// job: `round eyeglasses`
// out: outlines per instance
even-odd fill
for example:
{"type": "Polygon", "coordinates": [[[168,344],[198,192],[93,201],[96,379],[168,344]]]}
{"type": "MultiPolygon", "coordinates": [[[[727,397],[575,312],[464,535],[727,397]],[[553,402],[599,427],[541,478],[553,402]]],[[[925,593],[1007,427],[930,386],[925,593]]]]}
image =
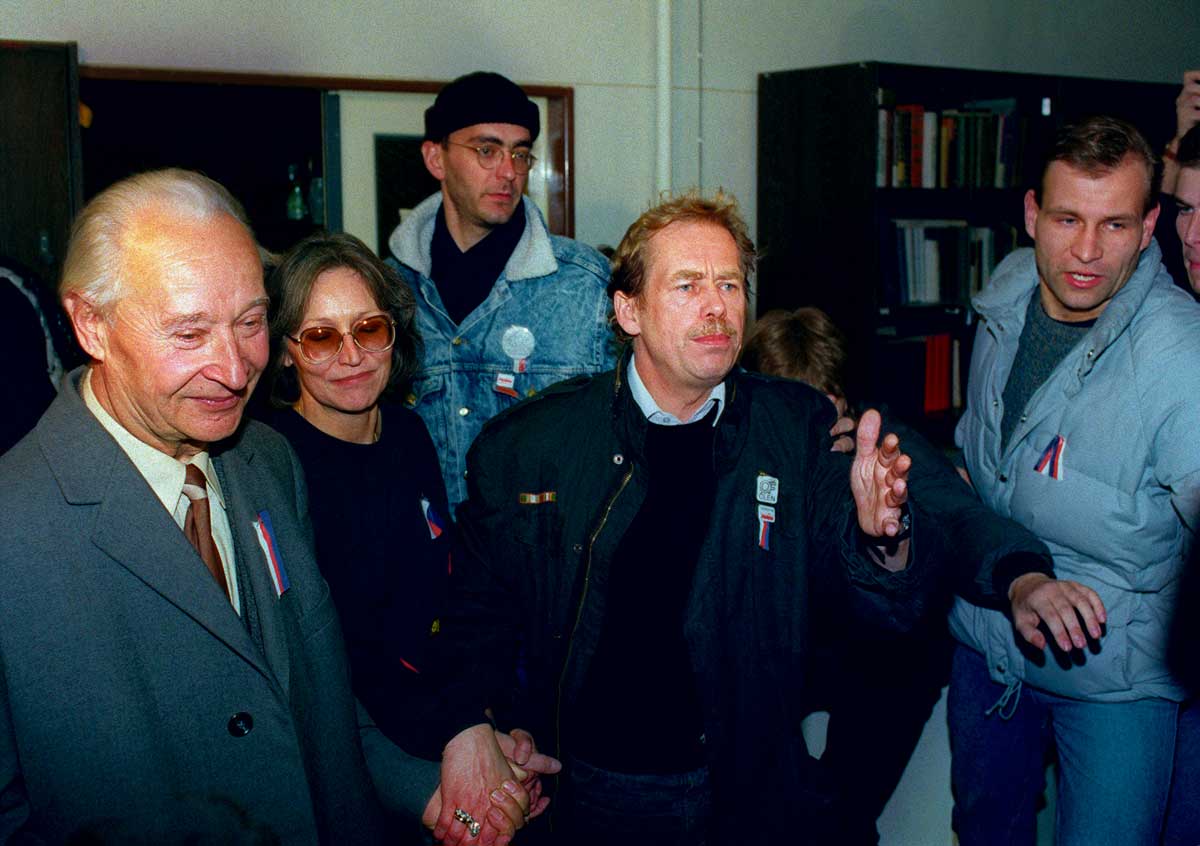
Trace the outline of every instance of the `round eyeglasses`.
{"type": "Polygon", "coordinates": [[[395,323],[389,316],[376,315],[357,320],[348,332],[343,333],[330,326],[316,326],[305,329],[297,336],[284,335],[299,346],[301,355],[312,364],[325,363],[339,354],[342,349],[345,337],[349,335],[357,346],[365,352],[379,353],[391,349],[395,341],[395,323]]]}
{"type": "Polygon", "coordinates": [[[529,172],[538,159],[527,148],[519,148],[508,150],[496,144],[486,144],[474,145],[448,141],[445,143],[474,150],[477,156],[480,166],[485,169],[491,170],[496,168],[505,156],[510,157],[515,173],[523,175],[529,172]]]}

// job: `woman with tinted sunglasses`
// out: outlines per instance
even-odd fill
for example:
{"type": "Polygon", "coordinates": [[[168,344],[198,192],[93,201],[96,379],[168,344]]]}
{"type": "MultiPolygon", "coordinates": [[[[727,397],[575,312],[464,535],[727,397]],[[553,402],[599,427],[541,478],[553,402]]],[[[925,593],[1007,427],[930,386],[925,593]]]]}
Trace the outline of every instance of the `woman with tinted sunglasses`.
{"type": "Polygon", "coordinates": [[[415,689],[427,640],[435,625],[447,583],[451,534],[444,485],[432,441],[418,415],[390,397],[408,384],[419,360],[421,342],[414,323],[415,307],[411,290],[359,240],[351,235],[318,233],[305,239],[287,253],[268,279],[272,352],[269,380],[272,405],[263,420],[288,437],[304,468],[318,561],[339,612],[349,654],[354,692],[383,731],[404,747],[418,729],[406,707],[415,689]]]}

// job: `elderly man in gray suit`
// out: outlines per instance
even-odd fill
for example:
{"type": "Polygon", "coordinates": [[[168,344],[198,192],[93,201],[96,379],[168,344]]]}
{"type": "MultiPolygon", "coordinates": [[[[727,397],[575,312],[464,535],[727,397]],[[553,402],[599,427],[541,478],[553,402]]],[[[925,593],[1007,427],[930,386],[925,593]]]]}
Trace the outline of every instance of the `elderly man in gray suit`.
{"type": "MultiPolygon", "coordinates": [[[[352,697],[338,619],[315,563],[300,466],[282,438],[258,423],[241,424],[244,406],[268,358],[267,307],[259,253],[239,205],[222,187],[196,173],[164,171],[128,178],[94,199],[76,223],[61,285],[62,298],[91,364],[75,372],[34,431],[0,462],[0,841],[374,843],[386,838],[388,812],[431,821],[439,814],[438,765],[409,757],[383,737],[352,697]]],[[[528,794],[513,784],[478,813],[494,839],[506,840],[528,809],[528,794]]]]}

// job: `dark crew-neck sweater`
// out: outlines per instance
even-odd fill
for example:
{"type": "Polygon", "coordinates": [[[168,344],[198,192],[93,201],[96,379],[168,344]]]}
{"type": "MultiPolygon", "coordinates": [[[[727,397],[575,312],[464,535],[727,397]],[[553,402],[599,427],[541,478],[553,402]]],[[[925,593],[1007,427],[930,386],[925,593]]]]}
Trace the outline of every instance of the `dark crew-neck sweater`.
{"type": "Polygon", "coordinates": [[[485,300],[503,271],[525,229],[526,220],[523,200],[507,222],[497,226],[486,236],[466,251],[461,251],[450,233],[446,222],[444,206],[438,209],[431,245],[431,275],[447,313],[457,326],[485,300]]]}
{"type": "Polygon", "coordinates": [[[448,568],[453,534],[441,472],[430,436],[418,414],[398,404],[383,403],[380,439],[372,444],[351,443],[326,434],[290,408],[265,410],[261,419],[288,438],[304,469],[318,565],[330,588],[343,631],[349,659],[353,690],[382,731],[401,746],[411,746],[423,729],[411,707],[422,688],[417,675],[425,666],[431,631],[442,607],[449,579],[448,568]]]}
{"type": "Polygon", "coordinates": [[[1095,324],[1095,319],[1078,322],[1065,322],[1052,319],[1043,308],[1039,287],[1034,292],[1027,309],[1026,317],[1011,370],[1002,395],[1004,405],[1001,423],[1001,449],[1005,449],[1029,401],[1058,365],[1095,324]]]}
{"type": "Polygon", "coordinates": [[[699,555],[712,512],[716,483],[713,461],[715,409],[702,420],[684,426],[647,425],[645,459],[648,481],[645,502],[615,550],[609,569],[601,635],[572,714],[568,714],[574,756],[603,769],[629,773],[678,773],[704,766],[702,710],[684,636],[684,617],[699,555]]]}

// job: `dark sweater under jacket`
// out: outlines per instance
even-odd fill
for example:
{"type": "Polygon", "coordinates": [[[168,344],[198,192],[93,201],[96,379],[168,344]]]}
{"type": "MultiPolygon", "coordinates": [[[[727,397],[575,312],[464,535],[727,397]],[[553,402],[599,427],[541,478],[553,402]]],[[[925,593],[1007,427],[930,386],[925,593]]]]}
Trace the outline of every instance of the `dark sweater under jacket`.
{"type": "MultiPolygon", "coordinates": [[[[934,522],[913,497],[913,555],[907,570],[892,574],[870,560],[857,525],[849,483],[849,458],[829,451],[833,408],[822,395],[804,385],[735,371],[726,380],[726,406],[717,424],[711,458],[716,477],[711,517],[688,528],[703,536],[682,625],[701,706],[706,755],[714,789],[714,842],[822,842],[820,822],[823,800],[801,732],[811,602],[823,602],[822,591],[843,591],[848,615],[901,631],[921,617],[942,541],[934,522]],[[764,508],[773,509],[764,538],[764,508]]],[[[465,726],[480,722],[488,706],[501,726],[532,729],[541,749],[562,755],[560,714],[574,707],[597,646],[608,600],[611,560],[644,503],[649,485],[644,450],[648,422],[631,395],[619,370],[562,383],[489,422],[468,457],[469,498],[459,510],[459,525],[468,553],[455,569],[438,651],[446,655],[441,730],[430,730],[431,742],[443,742],[465,726]]]]}

